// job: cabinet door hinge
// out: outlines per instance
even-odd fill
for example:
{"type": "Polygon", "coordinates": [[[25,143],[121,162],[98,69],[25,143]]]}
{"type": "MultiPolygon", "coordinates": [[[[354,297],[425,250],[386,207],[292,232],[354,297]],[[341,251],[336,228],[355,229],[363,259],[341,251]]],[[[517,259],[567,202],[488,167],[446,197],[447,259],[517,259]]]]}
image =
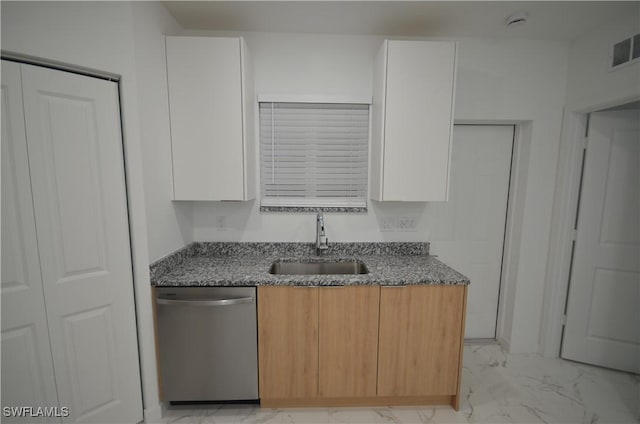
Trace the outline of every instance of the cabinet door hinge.
{"type": "Polygon", "coordinates": [[[567,316],[565,313],[562,317],[562,325],[565,326],[566,326],[567,320],[567,316]]]}
{"type": "Polygon", "coordinates": [[[577,237],[577,229],[572,229],[571,232],[571,239],[572,241],[576,241],[577,237]]]}

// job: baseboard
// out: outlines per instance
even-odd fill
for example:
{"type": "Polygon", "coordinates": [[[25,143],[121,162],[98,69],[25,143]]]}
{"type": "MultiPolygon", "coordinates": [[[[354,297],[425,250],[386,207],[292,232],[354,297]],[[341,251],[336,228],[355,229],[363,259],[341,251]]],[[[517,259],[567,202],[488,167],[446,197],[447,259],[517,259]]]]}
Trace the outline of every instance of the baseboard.
{"type": "Polygon", "coordinates": [[[468,339],[464,339],[464,345],[471,345],[475,346],[482,345],[491,345],[502,344],[494,338],[470,338],[468,339]]]}
{"type": "Polygon", "coordinates": [[[512,341],[508,344],[504,343],[501,339],[500,342],[504,347],[507,352],[511,354],[540,354],[540,346],[536,343],[515,343],[512,341]]]}
{"type": "Polygon", "coordinates": [[[387,406],[408,406],[443,405],[455,406],[455,396],[451,395],[436,395],[434,396],[417,396],[395,397],[386,397],[382,396],[376,397],[348,398],[300,398],[278,399],[260,399],[260,404],[262,408],[293,408],[316,407],[364,407],[387,406]]]}
{"type": "Polygon", "coordinates": [[[162,424],[162,413],[163,409],[161,404],[159,404],[150,408],[144,409],[144,424],[162,424]]]}
{"type": "Polygon", "coordinates": [[[510,352],[510,345],[509,341],[504,338],[500,337],[498,337],[497,340],[498,344],[501,345],[506,352],[510,352]]]}

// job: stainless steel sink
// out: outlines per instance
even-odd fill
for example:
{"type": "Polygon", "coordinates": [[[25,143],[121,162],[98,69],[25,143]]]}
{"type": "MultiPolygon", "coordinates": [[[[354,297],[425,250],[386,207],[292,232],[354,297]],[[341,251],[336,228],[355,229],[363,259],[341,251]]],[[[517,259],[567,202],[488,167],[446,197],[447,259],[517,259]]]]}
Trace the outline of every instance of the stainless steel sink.
{"type": "Polygon", "coordinates": [[[356,260],[350,260],[346,261],[329,261],[307,262],[300,262],[278,261],[274,262],[271,267],[269,273],[276,275],[322,275],[345,274],[355,275],[356,274],[368,274],[368,270],[366,266],[363,262],[356,260]]]}

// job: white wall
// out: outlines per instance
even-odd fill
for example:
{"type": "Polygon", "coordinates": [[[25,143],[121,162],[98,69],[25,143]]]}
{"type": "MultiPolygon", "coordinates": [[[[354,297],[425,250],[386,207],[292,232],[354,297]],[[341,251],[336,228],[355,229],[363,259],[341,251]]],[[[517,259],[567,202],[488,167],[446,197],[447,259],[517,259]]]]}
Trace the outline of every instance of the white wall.
{"type": "Polygon", "coordinates": [[[640,95],[640,62],[619,68],[614,71],[609,71],[609,49],[612,44],[636,34],[640,33],[640,6],[637,6],[637,14],[630,14],[615,22],[600,28],[574,41],[571,46],[569,61],[569,73],[566,102],[568,111],[590,111],[615,105],[623,101],[637,100],[640,95]]]}
{"type": "Polygon", "coordinates": [[[183,202],[172,202],[173,192],[171,146],[165,48],[164,35],[172,35],[180,33],[182,29],[161,4],[153,2],[134,2],[132,6],[134,23],[133,33],[135,66],[140,107],[139,116],[141,129],[142,166],[143,168],[150,263],[180,248],[193,241],[192,204],[183,202]]]}
{"type": "MultiPolygon", "coordinates": [[[[514,176],[519,190],[515,207],[519,215],[514,222],[522,222],[521,227],[512,241],[514,266],[509,269],[503,295],[510,301],[502,314],[503,327],[500,335],[514,352],[537,352],[556,166],[566,85],[568,42],[461,38],[459,42],[458,69],[455,116],[457,122],[490,122],[527,123],[528,130],[523,133],[519,173],[514,176]]],[[[372,62],[383,37],[362,36],[253,33],[243,33],[253,57],[257,94],[328,94],[364,96],[372,96],[372,62]]],[[[246,203],[194,203],[194,240],[265,241],[311,241],[315,237],[314,214],[259,213],[259,199],[246,203]]],[[[330,241],[429,241],[430,223],[429,203],[378,203],[371,201],[367,214],[326,214],[327,233],[330,241]],[[417,220],[416,232],[383,232],[380,223],[387,217],[411,217],[417,220]]],[[[214,32],[188,31],[190,35],[221,35],[214,32]]]]}
{"type": "MultiPolygon", "coordinates": [[[[141,149],[148,146],[153,136],[166,140],[165,128],[153,128],[167,119],[165,106],[151,92],[160,80],[157,73],[152,74],[153,79],[139,83],[138,77],[144,74],[135,67],[147,67],[158,61],[160,53],[151,50],[158,48],[156,32],[168,22],[163,8],[155,4],[136,5],[135,20],[131,2],[9,2],[3,1],[0,5],[2,13],[1,46],[3,50],[108,72],[120,75],[121,99],[129,208],[139,347],[141,362],[143,396],[145,417],[160,418],[160,405],[158,399],[153,326],[151,311],[151,292],[148,273],[149,255],[145,209],[144,179],[142,171],[143,160],[150,153],[141,149]],[[136,61],[135,54],[144,49],[149,49],[142,60],[136,61]]],[[[179,226],[177,222],[166,220],[161,224],[154,217],[153,222],[160,226],[151,231],[165,231],[167,226],[179,226]]],[[[158,254],[178,246],[183,240],[173,240],[164,247],[157,248],[158,254]]],[[[150,206],[155,207],[158,202],[153,200],[150,206]]],[[[166,159],[166,151],[160,154],[166,159]]],[[[167,237],[155,239],[167,241],[167,237]]]]}
{"type": "Polygon", "coordinates": [[[557,356],[560,349],[562,329],[562,318],[567,292],[571,254],[572,239],[571,234],[576,214],[583,147],[580,140],[585,131],[586,121],[585,113],[633,101],[640,100],[640,62],[621,67],[613,71],[609,70],[609,48],[613,44],[640,32],[640,5],[636,5],[636,13],[625,16],[575,40],[571,45],[569,59],[568,80],[562,142],[560,148],[553,212],[552,235],[549,252],[549,263],[547,275],[543,313],[541,341],[544,347],[543,352],[546,356],[557,356]]]}

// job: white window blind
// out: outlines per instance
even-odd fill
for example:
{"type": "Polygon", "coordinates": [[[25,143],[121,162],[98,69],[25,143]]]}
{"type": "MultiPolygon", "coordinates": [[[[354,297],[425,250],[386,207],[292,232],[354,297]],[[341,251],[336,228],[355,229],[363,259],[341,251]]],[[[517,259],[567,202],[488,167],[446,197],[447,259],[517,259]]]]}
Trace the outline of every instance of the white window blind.
{"type": "Polygon", "coordinates": [[[261,192],[261,206],[292,207],[350,207],[359,208],[366,207],[368,171],[368,150],[369,106],[365,104],[338,104],[261,102],[259,106],[260,124],[261,192]]]}

